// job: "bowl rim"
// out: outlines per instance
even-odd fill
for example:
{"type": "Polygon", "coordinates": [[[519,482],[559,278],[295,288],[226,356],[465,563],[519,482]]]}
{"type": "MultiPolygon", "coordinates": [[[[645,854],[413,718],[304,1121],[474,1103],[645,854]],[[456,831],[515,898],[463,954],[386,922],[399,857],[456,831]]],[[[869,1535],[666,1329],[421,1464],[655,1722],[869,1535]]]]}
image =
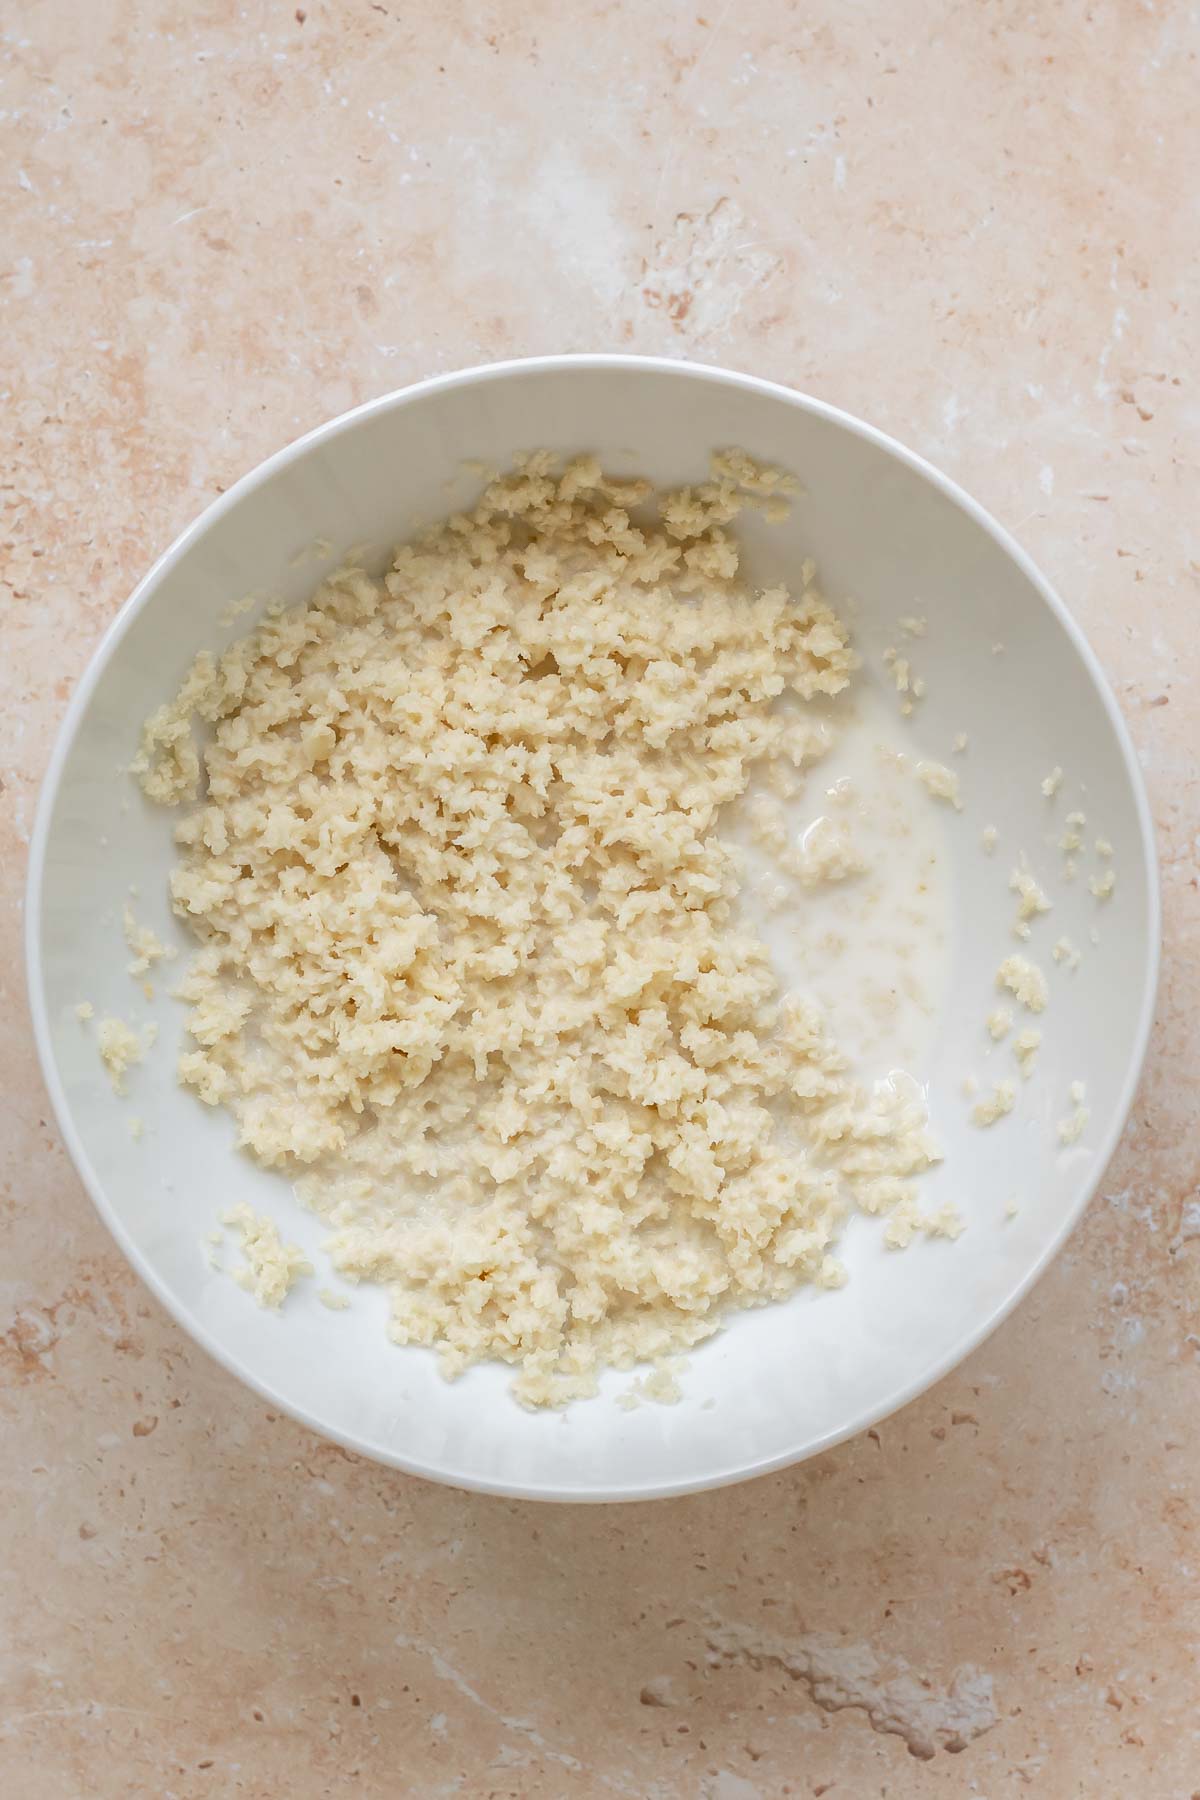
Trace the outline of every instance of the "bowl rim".
{"type": "Polygon", "coordinates": [[[57,732],[42,780],[31,839],[25,895],[25,975],[39,1064],[58,1127],[69,1156],[102,1221],[136,1273],[191,1340],[263,1400],[329,1441],[405,1473],[469,1491],[519,1499],[583,1503],[651,1500],[716,1489],[792,1466],[854,1437],[919,1397],[975,1351],[1019,1305],[1058,1254],[1096,1193],[1123,1133],[1141,1079],[1155,1013],[1161,958],[1160,880],[1154,828],[1142,773],[1128,728],[1098,659],[1061,598],[1014,536],[944,472],[885,432],[836,406],[780,383],[711,364],[617,353],[575,353],[502,360],[425,378],[365,402],[309,430],[265,459],[204,508],[151,565],[106,628],[79,679],[57,732]],[[117,1216],[79,1138],[53,1052],[42,962],[41,921],[46,850],[62,775],[99,680],[135,619],[160,584],[216,522],[282,469],[369,419],[450,389],[536,374],[585,369],[660,373],[746,391],[807,411],[861,438],[931,484],[981,528],[1022,572],[1066,633],[1104,707],[1130,782],[1139,831],[1148,926],[1139,1014],[1119,1098],[1076,1202],[1013,1291],[952,1348],[911,1379],[822,1436],[775,1456],[737,1463],[695,1480],[570,1486],[486,1481],[399,1454],[389,1447],[339,1430],[284,1397],[246,1368],[205,1325],[176,1300],[117,1216]]]}

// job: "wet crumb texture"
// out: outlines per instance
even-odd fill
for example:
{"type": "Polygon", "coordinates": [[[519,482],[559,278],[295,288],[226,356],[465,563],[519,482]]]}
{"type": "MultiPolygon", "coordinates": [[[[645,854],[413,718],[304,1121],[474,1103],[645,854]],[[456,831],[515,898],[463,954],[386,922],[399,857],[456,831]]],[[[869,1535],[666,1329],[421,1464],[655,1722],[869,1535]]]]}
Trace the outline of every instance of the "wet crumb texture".
{"type": "MultiPolygon", "coordinates": [[[[764,942],[740,912],[741,862],[720,829],[759,766],[786,778],[826,752],[832,733],[810,704],[845,691],[859,661],[805,561],[800,592],[742,584],[734,522],[746,507],[785,514],[794,480],[726,450],[696,487],[654,497],[646,482],[612,482],[594,459],[535,454],[487,484],[476,505],[396,551],[382,580],[349,566],[215,658],[202,651],[175,698],[149,716],[132,770],[151,799],[188,808],[175,830],[174,908],[200,946],[175,991],[190,1007],[178,1078],[204,1102],[235,1114],[239,1145],[264,1166],[298,1177],[298,1193],[333,1228],[325,1246],[339,1275],[388,1286],[393,1340],[433,1346],[448,1376],[485,1357],[515,1366],[514,1396],[530,1408],[594,1395],[600,1370],[654,1361],[660,1398],[679,1394],[668,1360],[717,1331],[729,1311],[846,1280],[833,1248],[848,1209],[889,1214],[887,1242],[962,1229],[955,1208],[921,1214],[915,1178],[939,1159],[919,1085],[901,1073],[866,1087],[852,1079],[830,1020],[802,992],[782,991],[764,942]],[[214,728],[201,756],[193,726],[214,728]]],[[[256,1296],[277,1307],[304,1259],[241,1220],[256,1296]]],[[[781,852],[801,920],[805,891],[858,868],[835,844],[781,852]]]]}

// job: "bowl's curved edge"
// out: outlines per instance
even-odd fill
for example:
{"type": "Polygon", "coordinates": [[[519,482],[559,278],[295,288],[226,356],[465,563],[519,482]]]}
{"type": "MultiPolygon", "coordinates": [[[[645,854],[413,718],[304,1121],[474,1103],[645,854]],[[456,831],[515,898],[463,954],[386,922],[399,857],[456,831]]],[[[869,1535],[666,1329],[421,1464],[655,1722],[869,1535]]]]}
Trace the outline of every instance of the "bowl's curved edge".
{"type": "Polygon", "coordinates": [[[367,402],[305,433],[258,465],[206,508],[157,559],[112,620],[83,672],[58,731],[42,781],[31,839],[25,897],[25,968],[28,1000],[42,1075],[65,1147],[98,1213],[126,1258],[168,1313],[208,1355],[272,1406],[342,1447],[409,1474],[463,1489],[517,1499],[581,1503],[634,1502],[716,1489],[791,1466],[846,1441],[919,1397],[975,1351],[1019,1305],[1064,1245],[1098,1189],[1128,1121],[1144,1067],[1155,1011],[1161,960],[1161,899],[1155,833],[1141,770],[1126,722],[1096,655],[1060,597],[1012,535],[950,478],[888,434],[830,404],[774,382],[707,364],[615,354],[576,354],[495,362],[425,379],[367,402]],[[296,1406],[243,1368],[205,1327],[177,1304],[113,1212],[76,1132],[54,1058],[41,967],[41,909],[46,846],[61,777],[92,694],[126,632],[161,580],[218,519],[283,467],[367,418],[454,386],[580,367],[655,371],[750,390],[813,413],[865,439],[931,483],[976,523],[1021,570],[1069,636],[1106,710],[1130,783],[1139,825],[1149,929],[1138,1023],[1119,1099],[1077,1203],[1014,1292],[978,1323],[970,1338],[844,1426],[781,1456],[720,1470],[701,1481],[580,1490],[490,1483],[405,1459],[385,1446],[348,1436],[296,1406]]]}

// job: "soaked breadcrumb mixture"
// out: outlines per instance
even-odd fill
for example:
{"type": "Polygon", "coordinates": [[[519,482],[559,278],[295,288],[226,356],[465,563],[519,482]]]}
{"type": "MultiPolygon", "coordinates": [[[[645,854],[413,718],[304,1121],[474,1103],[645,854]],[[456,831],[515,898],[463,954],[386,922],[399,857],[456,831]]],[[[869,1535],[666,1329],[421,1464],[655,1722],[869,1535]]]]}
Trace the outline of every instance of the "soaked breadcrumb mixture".
{"type": "MultiPolygon", "coordinates": [[[[802,592],[744,584],[730,524],[747,505],[777,516],[789,482],[730,452],[701,486],[660,497],[581,458],[563,469],[540,453],[489,485],[477,507],[399,549],[382,580],[348,567],[217,657],[199,656],[175,701],[148,720],[135,769],[152,799],[184,804],[172,903],[201,943],[179,990],[190,1006],[180,1080],[236,1116],[241,1143],[260,1163],[285,1172],[332,1229],[326,1249],[341,1275],[388,1285],[394,1339],[437,1347],[448,1375],[483,1357],[514,1364],[516,1397],[533,1406],[593,1393],[601,1367],[665,1359],[715,1332],[728,1311],[845,1279],[832,1250],[849,1208],[901,1215],[891,1241],[957,1229],[952,1217],[920,1218],[912,1179],[938,1158],[917,1083],[857,1087],[813,1006],[780,990],[764,945],[739,912],[739,859],[721,837],[721,819],[756,774],[800,768],[829,744],[808,703],[845,690],[857,663],[844,627],[805,574],[802,592]],[[197,720],[212,729],[202,759],[192,732],[197,720]]],[[[792,864],[797,887],[851,873],[850,850],[834,841],[792,864]]]]}

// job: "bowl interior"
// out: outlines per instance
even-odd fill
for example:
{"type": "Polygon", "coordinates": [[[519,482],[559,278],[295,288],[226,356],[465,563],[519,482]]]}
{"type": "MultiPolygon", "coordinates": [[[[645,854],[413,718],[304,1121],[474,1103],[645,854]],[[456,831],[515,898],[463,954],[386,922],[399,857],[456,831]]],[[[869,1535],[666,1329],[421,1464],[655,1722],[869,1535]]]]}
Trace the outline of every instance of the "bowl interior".
{"type": "Polygon", "coordinates": [[[362,409],[281,454],[212,508],[151,574],[105,644],[74,704],[47,789],[33,860],[30,981],[47,1075],[68,1143],[94,1198],[141,1273],[198,1339],[277,1403],[356,1449],[440,1479],[517,1493],[582,1498],[673,1492],[736,1478],[807,1454],[884,1414],[962,1357],[1027,1286],[1077,1217],[1115,1142],[1141,1061],[1156,970],[1157,906],[1149,823],[1125,736],[1088,651],[1029,566],[962,495],[874,433],[778,389],[696,368],[593,359],[500,368],[431,384],[362,409]],[[254,610],[229,620],[230,602],[302,599],[349,545],[369,545],[380,565],[390,544],[470,498],[480,482],[469,461],[505,465],[519,449],[598,452],[609,467],[671,485],[704,476],[710,449],[733,445],[797,472],[804,491],[784,526],[746,525],[757,573],[786,581],[810,554],[833,601],[852,599],[864,681],[887,685],[881,662],[902,614],[923,614],[929,629],[912,651],[928,692],[904,728],[915,754],[949,763],[956,733],[970,734],[959,769],[965,809],[945,817],[953,928],[946,1003],[923,1076],[947,1160],[928,1186],[930,1202],[953,1200],[968,1221],[962,1237],[889,1253],[874,1221],[852,1221],[844,1245],[849,1285],[742,1316],[692,1356],[680,1403],[625,1411],[614,1402],[629,1377],[607,1378],[601,1397],[562,1414],[529,1415],[508,1398],[506,1371],[484,1366],[447,1385],[429,1353],[388,1344],[383,1294],[362,1290],[350,1312],[329,1313],[306,1282],[272,1315],[209,1266],[206,1240],[224,1207],[246,1198],[321,1263],[321,1227],[280,1180],[234,1151],[232,1122],[178,1089],[172,1072],[183,1018],[161,979],[151,1002],[129,978],[120,915],[132,887],[138,916],[185,954],[190,943],[168,910],[172,815],[147,804],[124,771],[146,714],[173,692],[197,649],[222,647],[253,624],[254,610]],[[995,1004],[995,970],[1016,944],[1008,876],[1021,850],[1053,880],[1054,910],[1028,949],[1050,979],[1038,1072],[1013,1116],[985,1132],[969,1122],[963,1074],[989,1080],[1012,1071],[988,1060],[984,1017],[995,1004]],[[81,1000],[133,1022],[157,1021],[160,1042],[118,1102],[74,1008],[81,1000]],[[1085,812],[1087,849],[1073,883],[1057,879],[1064,814],[1085,812]],[[1077,1145],[1057,1143],[1072,1082],[1085,1081],[1091,1121],[1077,1145]],[[1095,835],[1112,842],[1116,890],[1103,904],[1088,889],[1095,835]],[[1052,962],[1049,946],[1064,934],[1084,952],[1077,970],[1052,962]],[[1039,784],[1055,765],[1065,771],[1060,795],[1047,801],[1039,784]],[[980,849],[985,826],[999,834],[994,857],[980,849]]]}

